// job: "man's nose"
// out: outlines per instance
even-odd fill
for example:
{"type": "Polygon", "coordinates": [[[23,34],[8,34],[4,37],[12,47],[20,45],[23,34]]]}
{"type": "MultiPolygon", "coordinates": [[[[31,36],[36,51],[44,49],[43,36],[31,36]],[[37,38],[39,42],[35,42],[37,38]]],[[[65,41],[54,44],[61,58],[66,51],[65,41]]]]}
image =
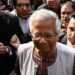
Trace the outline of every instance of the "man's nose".
{"type": "Polygon", "coordinates": [[[47,43],[47,39],[45,37],[41,37],[40,39],[40,43],[47,43]]]}
{"type": "Polygon", "coordinates": [[[28,9],[27,8],[24,4],[23,9],[24,10],[28,9]]]}
{"type": "Polygon", "coordinates": [[[70,15],[66,14],[65,13],[64,17],[68,17],[70,15]]]}

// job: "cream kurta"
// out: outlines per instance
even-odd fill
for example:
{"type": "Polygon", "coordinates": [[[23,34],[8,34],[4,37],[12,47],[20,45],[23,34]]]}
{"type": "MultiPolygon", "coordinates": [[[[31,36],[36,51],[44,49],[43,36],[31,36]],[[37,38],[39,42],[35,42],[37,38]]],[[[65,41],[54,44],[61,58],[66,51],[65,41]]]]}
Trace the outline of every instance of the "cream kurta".
{"type": "MultiPolygon", "coordinates": [[[[48,75],[72,75],[73,65],[74,56],[75,52],[74,49],[71,48],[59,43],[56,44],[57,50],[57,56],[56,60],[54,64],[48,67],[48,75]]],[[[21,75],[36,75],[37,68],[38,66],[34,61],[32,57],[34,45],[33,46],[33,42],[28,42],[30,43],[24,44],[19,45],[17,55],[18,53],[20,67],[21,75]]]]}

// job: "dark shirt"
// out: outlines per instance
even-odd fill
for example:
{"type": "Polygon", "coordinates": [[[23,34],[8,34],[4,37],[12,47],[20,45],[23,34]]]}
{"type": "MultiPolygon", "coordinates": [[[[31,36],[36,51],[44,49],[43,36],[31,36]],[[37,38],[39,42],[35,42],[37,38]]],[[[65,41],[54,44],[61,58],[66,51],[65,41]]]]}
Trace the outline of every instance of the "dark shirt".
{"type": "Polygon", "coordinates": [[[4,45],[9,47],[9,51],[11,51],[11,55],[9,52],[3,53],[5,54],[0,54],[0,75],[7,75],[11,72],[14,67],[14,65],[16,58],[16,52],[15,54],[16,49],[12,46],[10,45],[10,41],[11,37],[15,34],[19,37],[21,36],[22,32],[19,26],[19,21],[17,17],[13,15],[8,14],[3,12],[0,16],[0,43],[1,41],[4,45]]]}

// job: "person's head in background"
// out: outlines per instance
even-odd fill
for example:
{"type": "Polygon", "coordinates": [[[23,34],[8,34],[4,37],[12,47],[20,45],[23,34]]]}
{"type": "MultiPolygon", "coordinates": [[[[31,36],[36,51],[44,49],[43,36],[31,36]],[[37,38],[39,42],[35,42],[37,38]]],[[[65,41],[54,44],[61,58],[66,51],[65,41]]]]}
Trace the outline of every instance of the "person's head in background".
{"type": "Polygon", "coordinates": [[[0,16],[2,13],[2,11],[4,11],[6,6],[4,4],[2,0],[0,0],[0,16]]]}
{"type": "Polygon", "coordinates": [[[70,44],[75,45],[75,13],[71,15],[69,23],[67,27],[67,39],[72,43],[70,44]]]}
{"type": "Polygon", "coordinates": [[[60,0],[44,0],[47,2],[45,2],[48,8],[49,9],[53,11],[57,14],[58,14],[58,15],[60,19],[60,0]]]}
{"type": "Polygon", "coordinates": [[[6,4],[8,8],[8,9],[10,12],[14,9],[12,0],[7,0],[6,4]]]}
{"type": "Polygon", "coordinates": [[[43,0],[33,0],[32,9],[33,11],[37,10],[38,7],[43,4],[43,0]]]}
{"type": "Polygon", "coordinates": [[[32,5],[31,0],[13,0],[13,2],[16,12],[19,17],[23,19],[27,19],[29,16],[32,10],[31,3],[32,5]]]}
{"type": "Polygon", "coordinates": [[[56,43],[58,39],[58,35],[60,28],[58,27],[60,27],[58,18],[56,14],[52,11],[44,9],[42,9],[35,11],[30,17],[29,22],[29,26],[32,37],[32,41],[34,42],[35,48],[39,49],[41,52],[46,53],[50,53],[54,52],[56,47],[56,43]]]}
{"type": "Polygon", "coordinates": [[[13,10],[12,0],[0,0],[2,2],[1,6],[1,10],[6,11],[6,10],[11,11],[13,10]],[[9,5],[8,3],[9,1],[9,5]]]}
{"type": "Polygon", "coordinates": [[[0,0],[0,13],[3,9],[4,11],[5,6],[2,0],[0,0]]]}
{"type": "Polygon", "coordinates": [[[46,0],[46,2],[50,8],[54,9],[54,10],[58,9],[60,4],[60,0],[46,0]]]}
{"type": "Polygon", "coordinates": [[[61,21],[62,25],[61,26],[61,30],[64,32],[66,32],[66,28],[68,24],[69,20],[69,16],[74,12],[75,12],[75,10],[73,6],[73,3],[69,1],[61,5],[61,21]]]}

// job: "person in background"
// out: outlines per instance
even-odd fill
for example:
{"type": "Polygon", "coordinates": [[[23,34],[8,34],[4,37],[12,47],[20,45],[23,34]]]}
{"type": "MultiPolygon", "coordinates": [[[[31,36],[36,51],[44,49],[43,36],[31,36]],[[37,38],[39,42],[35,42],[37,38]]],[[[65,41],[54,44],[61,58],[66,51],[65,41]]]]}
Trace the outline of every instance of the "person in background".
{"type": "Polygon", "coordinates": [[[31,14],[32,10],[31,3],[32,5],[31,0],[13,0],[13,4],[15,9],[15,11],[14,15],[17,15],[19,19],[19,24],[21,29],[23,33],[21,36],[21,43],[25,43],[31,41],[31,38],[29,34],[29,22],[28,24],[29,17],[31,14]]]}
{"type": "Polygon", "coordinates": [[[7,5],[6,7],[6,2],[3,0],[0,1],[1,3],[1,10],[4,11],[8,10],[7,5]]]}
{"type": "MultiPolygon", "coordinates": [[[[75,51],[74,49],[63,44],[56,42],[58,41],[59,33],[60,28],[58,28],[59,24],[59,20],[56,14],[52,11],[44,9],[42,9],[35,11],[30,17],[29,22],[30,34],[32,37],[32,41],[28,43],[20,44],[18,48],[17,53],[19,61],[21,75],[75,75],[75,51]]],[[[18,44],[18,40],[17,42],[14,43],[18,44]]],[[[13,46],[13,43],[12,44],[13,46]]]]}
{"type": "Polygon", "coordinates": [[[13,10],[12,0],[1,0],[2,2],[2,8],[1,8],[3,11],[8,13],[13,10]]]}
{"type": "Polygon", "coordinates": [[[42,2],[46,2],[42,0],[34,0],[33,2],[32,9],[33,11],[37,10],[38,7],[44,3],[42,2]]]}
{"type": "Polygon", "coordinates": [[[12,0],[7,0],[6,4],[7,2],[6,6],[7,5],[9,12],[10,12],[14,9],[12,0]]]}
{"type": "Polygon", "coordinates": [[[75,48],[75,13],[73,13],[70,17],[70,18],[67,28],[66,32],[68,33],[63,33],[59,38],[59,42],[60,42],[68,46],[75,48]]]}
{"type": "Polygon", "coordinates": [[[1,0],[0,1],[0,75],[9,75],[9,73],[13,70],[16,58],[16,48],[11,45],[10,42],[11,37],[15,34],[19,37],[23,34],[22,33],[21,29],[19,25],[19,21],[17,17],[13,15],[9,14],[6,13],[1,10],[1,6],[2,8],[1,4],[1,0]]]}
{"type": "Polygon", "coordinates": [[[59,17],[60,19],[60,0],[45,0],[45,3],[38,7],[37,9],[46,9],[54,11],[56,14],[57,12],[57,14],[59,17]]]}
{"type": "Polygon", "coordinates": [[[70,1],[67,2],[61,5],[61,31],[62,31],[66,33],[66,29],[69,21],[69,16],[73,13],[75,12],[74,4],[70,1]]]}

